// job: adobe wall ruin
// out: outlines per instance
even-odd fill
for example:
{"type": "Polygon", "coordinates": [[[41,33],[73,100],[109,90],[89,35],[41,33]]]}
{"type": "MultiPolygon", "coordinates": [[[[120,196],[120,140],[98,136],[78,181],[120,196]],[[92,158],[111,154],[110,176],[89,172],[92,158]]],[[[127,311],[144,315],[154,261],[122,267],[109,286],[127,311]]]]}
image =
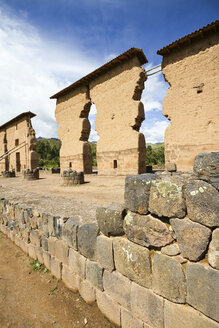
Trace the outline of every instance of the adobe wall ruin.
{"type": "Polygon", "coordinates": [[[95,123],[95,128],[100,138],[97,143],[97,152],[98,174],[113,174],[117,173],[126,175],[145,172],[145,167],[146,149],[144,135],[138,132],[142,122],[145,118],[144,113],[144,106],[140,100],[146,78],[146,74],[141,65],[141,63],[137,57],[135,57],[123,63],[106,73],[97,78],[90,83],[90,94],[92,101],[96,104],[97,112],[95,123]]]}
{"type": "Polygon", "coordinates": [[[39,213],[31,208],[0,198],[0,229],[30,256],[46,266],[57,279],[62,279],[68,288],[74,292],[78,291],[87,303],[91,304],[95,302],[106,317],[119,327],[126,328],[197,328],[217,328],[219,319],[219,306],[217,288],[219,284],[219,258],[218,254],[219,236],[219,152],[201,154],[195,159],[194,174],[165,173],[137,175],[127,177],[125,187],[125,206],[113,204],[107,207],[98,207],[96,213],[97,223],[80,224],[77,218],[70,218],[53,216],[47,213],[39,213]]]}
{"type": "Polygon", "coordinates": [[[84,171],[84,173],[92,173],[92,157],[91,148],[88,142],[90,131],[90,123],[88,119],[91,103],[89,96],[89,91],[86,86],[82,86],[74,90],[70,91],[66,94],[62,95],[57,98],[57,104],[55,113],[56,119],[59,125],[58,134],[62,144],[60,151],[60,166],[62,171],[66,169],[71,168],[77,171],[84,171]]]}
{"type": "Polygon", "coordinates": [[[4,171],[8,171],[15,170],[15,172],[20,172],[28,168],[33,169],[38,166],[38,155],[36,151],[36,143],[35,132],[32,126],[31,122],[31,118],[36,115],[30,112],[26,112],[19,115],[13,119],[1,126],[0,127],[0,172],[4,171]],[[7,156],[3,155],[8,152],[7,156]]]}
{"type": "Polygon", "coordinates": [[[219,38],[218,21],[206,27],[189,35],[158,51],[157,53],[163,56],[162,65],[162,71],[166,80],[170,85],[163,101],[163,115],[167,117],[171,122],[165,132],[165,159],[166,163],[175,163],[178,170],[185,171],[192,170],[194,158],[199,152],[213,151],[219,149],[219,113],[218,90],[219,70],[218,64],[219,46],[218,42],[219,38]]]}
{"type": "Polygon", "coordinates": [[[95,122],[95,128],[100,138],[97,143],[97,156],[98,174],[103,174],[107,175],[116,174],[133,174],[144,173],[146,168],[145,163],[146,149],[144,135],[139,132],[141,124],[144,119],[144,108],[140,100],[146,78],[146,74],[141,65],[147,61],[141,49],[132,48],[126,52],[55,95],[50,98],[57,98],[56,114],[56,118],[59,125],[59,136],[62,142],[60,154],[61,170],[69,168],[86,173],[91,173],[92,169],[92,160],[90,147],[88,141],[90,130],[90,125],[88,118],[91,103],[95,103],[97,110],[97,114],[95,122]]]}

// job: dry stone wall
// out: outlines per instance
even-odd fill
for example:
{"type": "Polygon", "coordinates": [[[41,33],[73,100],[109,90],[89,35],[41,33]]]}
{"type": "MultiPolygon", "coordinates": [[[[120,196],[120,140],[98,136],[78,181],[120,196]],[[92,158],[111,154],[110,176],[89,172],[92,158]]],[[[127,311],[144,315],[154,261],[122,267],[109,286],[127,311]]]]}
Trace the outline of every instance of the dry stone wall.
{"type": "Polygon", "coordinates": [[[107,207],[98,207],[96,213],[97,223],[81,224],[77,218],[63,218],[45,213],[39,213],[23,205],[0,199],[0,227],[14,242],[33,258],[44,264],[57,279],[62,279],[69,289],[79,292],[86,302],[90,304],[96,302],[101,311],[117,326],[125,328],[197,328],[217,328],[219,319],[219,307],[217,286],[219,285],[219,194],[217,169],[213,169],[219,154],[215,152],[198,155],[195,160],[195,168],[199,168],[198,173],[188,174],[169,173],[145,174],[127,177],[125,187],[125,206],[114,204],[107,207]]]}

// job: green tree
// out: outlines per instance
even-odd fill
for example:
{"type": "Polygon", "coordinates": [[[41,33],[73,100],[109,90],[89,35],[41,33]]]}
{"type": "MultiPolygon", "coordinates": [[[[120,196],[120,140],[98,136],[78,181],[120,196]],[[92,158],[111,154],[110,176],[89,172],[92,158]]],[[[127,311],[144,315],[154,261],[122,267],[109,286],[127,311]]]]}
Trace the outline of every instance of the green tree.
{"type": "Polygon", "coordinates": [[[59,153],[61,145],[60,142],[56,144],[54,144],[52,143],[52,139],[41,139],[37,141],[37,151],[39,155],[39,166],[42,167],[55,167],[60,166],[59,153]]]}
{"type": "Polygon", "coordinates": [[[159,144],[161,145],[154,146],[152,147],[151,145],[147,146],[146,151],[146,165],[160,165],[165,163],[164,150],[164,144],[159,144]]]}

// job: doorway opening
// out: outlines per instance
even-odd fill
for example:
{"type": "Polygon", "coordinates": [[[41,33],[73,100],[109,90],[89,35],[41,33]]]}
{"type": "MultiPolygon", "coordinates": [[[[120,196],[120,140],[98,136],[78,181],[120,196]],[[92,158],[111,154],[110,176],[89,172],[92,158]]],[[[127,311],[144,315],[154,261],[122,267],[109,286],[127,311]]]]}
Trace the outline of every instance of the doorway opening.
{"type": "Polygon", "coordinates": [[[92,161],[93,171],[94,173],[98,171],[98,166],[96,154],[97,150],[97,142],[99,139],[99,137],[95,129],[95,121],[97,113],[97,111],[96,107],[94,103],[92,103],[89,114],[88,118],[90,122],[91,126],[91,129],[88,141],[89,141],[91,147],[92,155],[92,161]]]}
{"type": "Polygon", "coordinates": [[[21,168],[20,159],[20,152],[16,152],[16,171],[19,172],[20,172],[21,168]]]}

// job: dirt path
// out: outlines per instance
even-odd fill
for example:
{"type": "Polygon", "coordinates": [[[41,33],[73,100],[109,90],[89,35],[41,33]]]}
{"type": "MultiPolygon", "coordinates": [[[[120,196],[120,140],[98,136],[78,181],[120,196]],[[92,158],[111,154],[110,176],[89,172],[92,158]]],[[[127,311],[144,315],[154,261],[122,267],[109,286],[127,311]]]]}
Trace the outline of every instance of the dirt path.
{"type": "Polygon", "coordinates": [[[80,328],[84,327],[89,328],[115,328],[101,313],[96,305],[88,306],[77,293],[75,294],[68,290],[61,281],[57,281],[49,272],[43,273],[33,270],[30,264],[31,259],[26,255],[0,231],[0,328],[7,328],[80,328]],[[54,294],[51,292],[55,287],[54,294]]]}

